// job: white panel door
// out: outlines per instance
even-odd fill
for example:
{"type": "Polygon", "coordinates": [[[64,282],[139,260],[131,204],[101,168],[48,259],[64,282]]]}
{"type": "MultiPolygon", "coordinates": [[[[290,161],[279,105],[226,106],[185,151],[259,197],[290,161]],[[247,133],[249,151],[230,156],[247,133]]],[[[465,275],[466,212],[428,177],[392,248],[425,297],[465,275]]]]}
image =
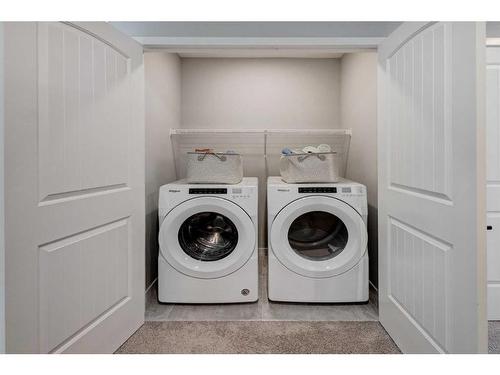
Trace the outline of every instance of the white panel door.
{"type": "Polygon", "coordinates": [[[488,288],[488,320],[500,320],[500,47],[487,47],[487,74],[486,78],[487,92],[486,102],[487,146],[487,252],[488,288]]]}
{"type": "Polygon", "coordinates": [[[473,353],[487,351],[486,290],[485,155],[484,105],[485,27],[483,23],[460,23],[404,23],[380,46],[379,53],[379,265],[380,321],[403,352],[421,353],[428,352],[473,353]]]}
{"type": "MultiPolygon", "coordinates": [[[[0,354],[5,353],[5,276],[5,261],[4,220],[4,172],[4,163],[0,163],[0,168],[0,354]]],[[[4,75],[4,65],[3,42],[3,23],[0,21],[0,155],[4,155],[4,75]]]]}
{"type": "Polygon", "coordinates": [[[6,343],[8,352],[55,353],[61,352],[98,353],[112,352],[144,322],[144,163],[143,66],[141,46],[104,23],[6,23],[5,28],[5,63],[6,225],[6,343]]]}

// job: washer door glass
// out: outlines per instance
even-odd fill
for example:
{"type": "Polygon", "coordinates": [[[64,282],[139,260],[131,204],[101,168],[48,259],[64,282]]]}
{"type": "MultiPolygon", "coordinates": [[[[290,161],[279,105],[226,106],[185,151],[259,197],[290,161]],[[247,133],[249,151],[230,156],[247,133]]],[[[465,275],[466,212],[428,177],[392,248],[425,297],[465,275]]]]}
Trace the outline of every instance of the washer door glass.
{"type": "Polygon", "coordinates": [[[236,204],[226,199],[212,196],[203,196],[187,200],[174,207],[161,221],[159,233],[160,256],[174,268],[185,275],[198,278],[210,279],[223,277],[236,271],[246,263],[256,251],[256,225],[246,211],[236,204]]]}
{"type": "Polygon", "coordinates": [[[335,215],[331,213],[323,211],[312,211],[301,215],[294,220],[290,226],[288,233],[288,240],[291,247],[296,253],[304,258],[315,261],[321,261],[331,259],[340,254],[345,248],[348,242],[348,231],[346,226],[342,220],[335,215]]]}
{"type": "Polygon", "coordinates": [[[200,212],[189,217],[179,228],[178,237],[179,243],[184,252],[191,257],[197,260],[204,261],[216,261],[224,258],[233,252],[238,242],[238,232],[234,223],[228,218],[220,213],[212,212],[200,212]]]}

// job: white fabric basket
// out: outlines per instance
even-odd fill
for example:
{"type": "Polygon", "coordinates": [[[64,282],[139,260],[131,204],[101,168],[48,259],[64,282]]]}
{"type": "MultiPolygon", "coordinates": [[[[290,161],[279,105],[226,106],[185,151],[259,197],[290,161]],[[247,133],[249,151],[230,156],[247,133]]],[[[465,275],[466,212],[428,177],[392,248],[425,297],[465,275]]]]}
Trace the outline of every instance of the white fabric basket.
{"type": "Polygon", "coordinates": [[[205,183],[236,184],[242,181],[243,175],[242,158],[240,154],[212,153],[188,152],[187,155],[187,159],[186,178],[189,183],[205,183]]]}
{"type": "Polygon", "coordinates": [[[314,153],[302,154],[282,155],[280,161],[280,173],[283,180],[288,183],[311,183],[318,182],[322,183],[333,182],[338,182],[340,178],[339,168],[341,164],[339,158],[334,151],[329,153],[314,153]]]}

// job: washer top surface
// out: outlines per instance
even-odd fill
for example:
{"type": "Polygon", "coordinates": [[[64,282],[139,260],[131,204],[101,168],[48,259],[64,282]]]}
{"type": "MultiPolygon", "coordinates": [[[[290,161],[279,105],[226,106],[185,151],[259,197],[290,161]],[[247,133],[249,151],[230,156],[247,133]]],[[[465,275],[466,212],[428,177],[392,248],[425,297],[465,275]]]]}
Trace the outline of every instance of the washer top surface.
{"type": "Polygon", "coordinates": [[[206,184],[192,183],[188,183],[186,179],[177,180],[166,185],[176,185],[189,186],[194,188],[198,187],[209,188],[234,188],[250,186],[258,186],[258,181],[257,177],[244,177],[240,183],[236,184],[206,184]]]}

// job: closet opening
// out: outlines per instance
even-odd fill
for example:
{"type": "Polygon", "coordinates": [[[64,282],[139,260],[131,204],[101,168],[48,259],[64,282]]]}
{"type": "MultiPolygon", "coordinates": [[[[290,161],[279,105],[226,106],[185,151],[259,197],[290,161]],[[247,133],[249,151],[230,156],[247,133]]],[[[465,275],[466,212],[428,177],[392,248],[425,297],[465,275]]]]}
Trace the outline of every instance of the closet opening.
{"type": "MultiPolygon", "coordinates": [[[[358,320],[378,320],[377,303],[377,237],[377,51],[373,48],[342,48],[321,49],[307,48],[294,49],[250,48],[192,49],[152,48],[145,51],[146,131],[146,264],[146,283],[147,295],[146,320],[197,319],[241,319],[358,320]],[[367,196],[367,219],[370,296],[369,303],[351,306],[347,315],[336,313],[338,306],[327,304],[314,304],[301,306],[268,301],[266,282],[268,247],[267,178],[279,174],[279,156],[282,148],[302,144],[306,146],[332,142],[336,134],[348,134],[350,139],[346,150],[346,162],[343,177],[365,185],[367,196]],[[243,155],[243,176],[258,178],[258,231],[260,299],[254,304],[225,305],[216,310],[190,307],[182,304],[159,304],[155,293],[158,263],[158,189],[163,185],[185,177],[183,154],[196,148],[213,148],[220,152],[235,151],[243,155]]],[[[331,242],[342,250],[310,249],[310,243],[299,242],[300,231],[294,231],[291,240],[303,260],[325,256],[336,260],[346,253],[341,245],[348,237],[346,227],[338,224],[338,218],[310,228],[334,227],[345,236],[336,237],[331,242]]],[[[322,217],[330,213],[320,212],[315,217],[315,222],[323,222],[322,217]]]]}

